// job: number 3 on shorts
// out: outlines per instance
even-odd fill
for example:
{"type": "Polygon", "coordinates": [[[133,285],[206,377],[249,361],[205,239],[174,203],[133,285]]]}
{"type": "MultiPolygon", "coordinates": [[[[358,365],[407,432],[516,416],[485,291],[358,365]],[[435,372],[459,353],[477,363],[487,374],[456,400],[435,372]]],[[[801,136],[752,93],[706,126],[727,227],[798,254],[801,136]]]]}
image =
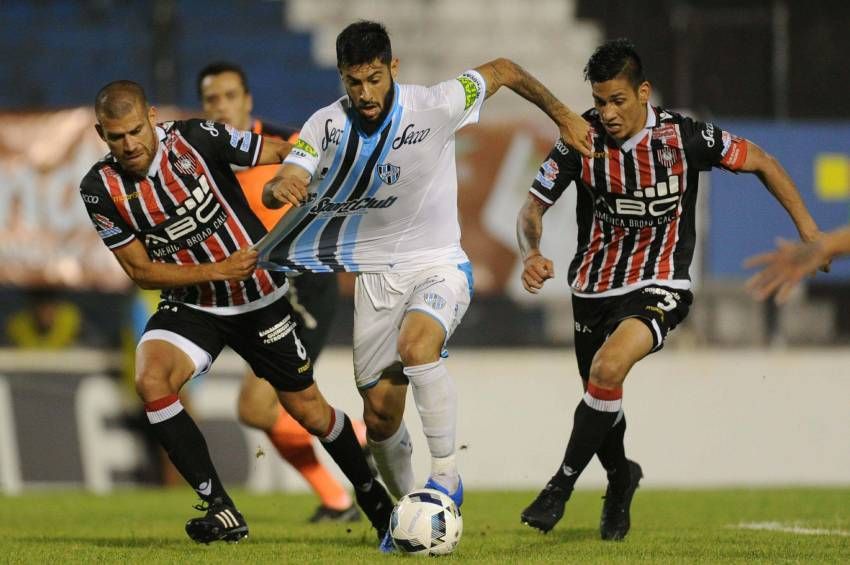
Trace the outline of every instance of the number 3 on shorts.
{"type": "Polygon", "coordinates": [[[670,312],[677,307],[677,303],[671,294],[666,294],[663,301],[658,302],[657,306],[661,309],[666,312],[670,312]]]}

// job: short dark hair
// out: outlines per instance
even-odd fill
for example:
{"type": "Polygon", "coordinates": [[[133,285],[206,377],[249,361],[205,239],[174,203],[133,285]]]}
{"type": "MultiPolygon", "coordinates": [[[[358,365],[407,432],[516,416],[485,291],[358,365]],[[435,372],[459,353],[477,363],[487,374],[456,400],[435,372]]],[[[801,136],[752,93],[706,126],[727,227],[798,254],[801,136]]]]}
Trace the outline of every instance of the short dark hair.
{"type": "Polygon", "coordinates": [[[202,82],[206,77],[218,75],[227,72],[232,72],[238,75],[246,93],[250,92],[246,74],[242,67],[234,63],[226,61],[216,61],[205,66],[197,75],[196,86],[199,100],[203,97],[202,90],[202,82]]]}
{"type": "Polygon", "coordinates": [[[102,117],[113,119],[122,118],[134,109],[139,104],[144,108],[148,108],[148,103],[143,87],[137,83],[129,80],[118,80],[109,83],[99,90],[95,99],[95,112],[98,119],[102,117]]]}
{"type": "Polygon", "coordinates": [[[339,69],[347,66],[367,64],[377,59],[388,66],[392,60],[392,50],[390,38],[385,27],[379,23],[365,20],[361,20],[347,26],[337,37],[336,42],[337,65],[339,69]]]}
{"type": "Polygon", "coordinates": [[[605,82],[623,74],[636,90],[645,80],[642,62],[634,46],[628,39],[621,38],[608,41],[596,48],[584,69],[584,79],[593,83],[605,82]]]}

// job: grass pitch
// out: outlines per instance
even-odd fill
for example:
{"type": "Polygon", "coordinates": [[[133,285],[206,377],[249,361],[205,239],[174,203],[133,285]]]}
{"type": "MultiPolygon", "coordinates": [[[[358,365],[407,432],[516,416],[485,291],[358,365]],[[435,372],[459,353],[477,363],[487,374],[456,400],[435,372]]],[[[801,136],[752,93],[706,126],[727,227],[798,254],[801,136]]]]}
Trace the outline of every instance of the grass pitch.
{"type": "MultiPolygon", "coordinates": [[[[468,492],[464,509],[465,531],[456,553],[440,560],[454,562],[503,563],[850,563],[850,489],[794,489],[741,490],[638,490],[632,508],[632,531],[624,542],[603,542],[597,537],[601,490],[576,491],[560,524],[546,536],[519,524],[519,514],[536,492],[468,492]]],[[[258,495],[235,491],[235,498],[250,527],[250,538],[238,544],[195,545],[183,532],[184,520],[197,515],[190,489],[134,490],[103,496],[72,492],[44,492],[0,498],[0,563],[391,563],[406,557],[379,555],[375,533],[364,523],[309,525],[305,522],[317,502],[309,495],[258,495]]]]}

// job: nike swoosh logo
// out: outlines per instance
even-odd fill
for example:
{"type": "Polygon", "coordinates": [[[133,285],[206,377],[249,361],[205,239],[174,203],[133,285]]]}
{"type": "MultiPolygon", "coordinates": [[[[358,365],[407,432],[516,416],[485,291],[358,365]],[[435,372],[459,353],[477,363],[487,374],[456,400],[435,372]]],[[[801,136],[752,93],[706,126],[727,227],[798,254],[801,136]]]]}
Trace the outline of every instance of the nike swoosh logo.
{"type": "Polygon", "coordinates": [[[570,467],[565,464],[562,467],[562,472],[563,472],[565,476],[571,476],[576,474],[576,471],[574,470],[570,467]]]}

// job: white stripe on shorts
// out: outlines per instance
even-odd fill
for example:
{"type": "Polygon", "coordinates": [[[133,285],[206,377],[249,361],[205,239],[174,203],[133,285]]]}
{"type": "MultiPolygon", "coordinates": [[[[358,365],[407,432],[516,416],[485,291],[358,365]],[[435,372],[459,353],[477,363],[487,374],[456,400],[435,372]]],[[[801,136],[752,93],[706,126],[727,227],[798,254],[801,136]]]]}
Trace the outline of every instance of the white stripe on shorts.
{"type": "Polygon", "coordinates": [[[188,356],[192,361],[195,367],[194,371],[190,378],[206,373],[210,368],[212,363],[212,356],[199,346],[185,337],[172,331],[159,329],[156,329],[147,331],[143,334],[137,345],[137,349],[143,342],[151,340],[160,340],[165,341],[175,346],[188,356]]]}

